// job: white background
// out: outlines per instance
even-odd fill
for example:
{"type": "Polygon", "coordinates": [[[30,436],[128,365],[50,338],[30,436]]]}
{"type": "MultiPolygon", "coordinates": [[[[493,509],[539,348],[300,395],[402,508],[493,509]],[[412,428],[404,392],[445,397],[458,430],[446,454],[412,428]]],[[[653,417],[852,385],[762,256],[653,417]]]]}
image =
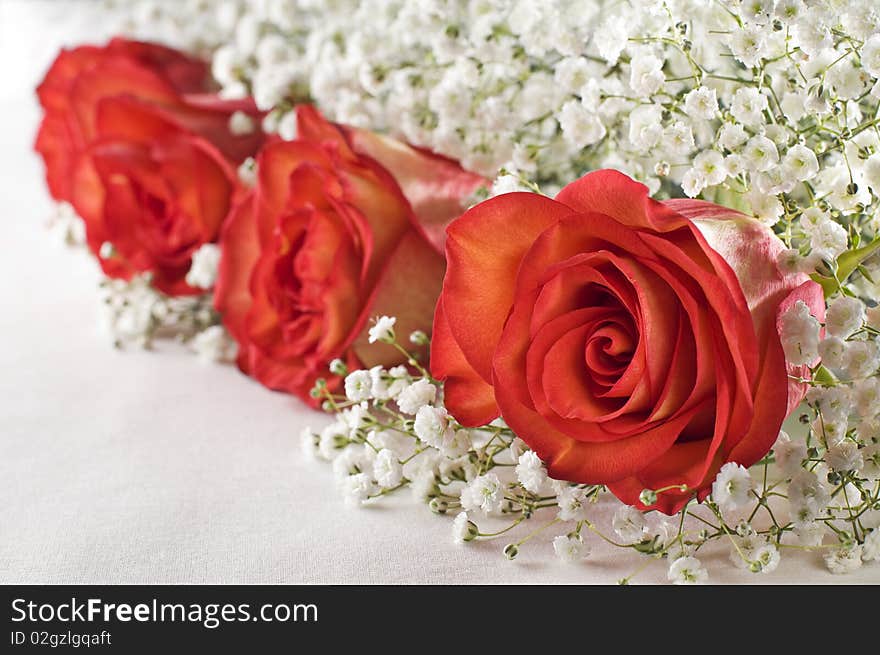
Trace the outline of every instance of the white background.
{"type": "MultiPolygon", "coordinates": [[[[98,327],[97,269],[86,254],[64,249],[44,227],[53,207],[44,188],[41,163],[30,149],[39,115],[33,89],[60,45],[101,38],[101,17],[90,3],[0,0],[0,367],[0,583],[503,583],[612,583],[644,563],[634,553],[608,547],[594,539],[594,555],[584,564],[566,565],[554,559],[548,539],[537,538],[511,563],[500,555],[506,539],[456,547],[451,540],[451,517],[436,517],[407,496],[363,509],[345,507],[335,489],[329,466],[309,461],[300,452],[298,433],[305,424],[320,425],[325,419],[289,397],[268,391],[230,366],[203,365],[179,347],[161,343],[155,353],[115,351],[98,327]]],[[[714,582],[880,582],[880,565],[867,565],[856,575],[841,578],[829,575],[817,554],[785,552],[778,571],[758,577],[728,565],[726,544],[701,554],[714,582]]],[[[665,563],[652,563],[634,582],[665,582],[665,563]]],[[[607,511],[597,508],[596,521],[608,527],[607,511]]]]}

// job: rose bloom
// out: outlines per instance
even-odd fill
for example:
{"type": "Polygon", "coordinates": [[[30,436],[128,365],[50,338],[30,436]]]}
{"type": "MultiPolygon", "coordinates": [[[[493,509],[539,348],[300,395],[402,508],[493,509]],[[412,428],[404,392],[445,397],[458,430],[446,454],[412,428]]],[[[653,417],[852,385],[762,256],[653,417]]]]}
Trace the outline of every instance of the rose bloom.
{"type": "Polygon", "coordinates": [[[717,205],[694,200],[653,201],[644,186],[615,171],[597,171],[565,187],[554,200],[531,193],[509,193],[476,205],[448,227],[448,269],[435,318],[431,365],[433,374],[446,380],[445,399],[449,411],[466,426],[482,425],[499,415],[545,461],[552,477],[589,484],[606,484],[621,501],[644,508],[638,500],[643,489],[662,490],[654,508],[673,514],[696,492],[702,500],[723,463],[733,461],[749,467],[770,451],[785,417],[801,401],[806,388],[788,377],[810,373],[786,364],[777,327],[778,315],[800,298],[821,321],[825,311],[821,288],[802,274],[783,274],[775,263],[784,244],[756,220],[717,205]]]}
{"type": "Polygon", "coordinates": [[[228,329],[239,345],[238,366],[271,389],[286,391],[314,403],[308,394],[318,378],[328,376],[327,363],[341,357],[351,368],[400,363],[400,353],[389,345],[368,345],[369,320],[380,315],[396,316],[395,332],[405,338],[413,330],[430,328],[446,265],[435,237],[443,226],[462,211],[462,201],[487,180],[462,170],[456,163],[375,134],[330,124],[311,106],[297,108],[298,139],[267,144],[258,157],[256,186],[231,215],[221,238],[221,258],[215,303],[228,329]]]}
{"type": "Polygon", "coordinates": [[[152,273],[155,287],[173,295],[199,292],[184,282],[194,250],[217,239],[221,225],[230,208],[237,185],[234,165],[255,152],[263,139],[258,129],[247,135],[233,135],[229,130],[230,116],[238,110],[260,120],[252,101],[223,101],[209,93],[207,65],[176,51],[156,45],[115,39],[104,47],[85,46],[60,52],[37,91],[44,113],[35,146],[45,162],[47,183],[54,199],[71,202],[85,223],[88,245],[99,259],[106,275],[126,279],[137,273],[152,273]],[[112,244],[112,255],[100,257],[103,244],[112,244]]]}

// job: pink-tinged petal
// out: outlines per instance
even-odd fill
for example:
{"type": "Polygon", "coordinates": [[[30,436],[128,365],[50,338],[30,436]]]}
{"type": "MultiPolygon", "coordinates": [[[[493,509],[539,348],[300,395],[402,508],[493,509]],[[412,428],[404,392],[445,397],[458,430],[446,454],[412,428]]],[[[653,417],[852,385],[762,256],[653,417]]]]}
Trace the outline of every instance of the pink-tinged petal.
{"type": "Polygon", "coordinates": [[[512,193],[495,197],[472,208],[449,226],[446,246],[448,269],[444,285],[444,297],[455,299],[445,303],[445,311],[451,332],[468,362],[487,383],[491,380],[491,358],[514,298],[517,273],[522,257],[543,231],[571,213],[567,207],[540,195],[528,193],[512,193]]]}
{"type": "Polygon", "coordinates": [[[461,424],[467,427],[483,426],[498,417],[499,413],[492,386],[483,380],[469,364],[450,331],[441,297],[435,310],[431,348],[430,370],[435,377],[444,381],[444,402],[448,410],[461,424]]]}
{"type": "Polygon", "coordinates": [[[418,149],[386,136],[365,130],[349,129],[347,133],[355,152],[369,156],[377,161],[390,172],[410,203],[421,226],[438,251],[443,252],[446,227],[465,210],[465,201],[479,188],[487,186],[491,183],[481,176],[464,170],[457,162],[422,149],[418,149]]]}

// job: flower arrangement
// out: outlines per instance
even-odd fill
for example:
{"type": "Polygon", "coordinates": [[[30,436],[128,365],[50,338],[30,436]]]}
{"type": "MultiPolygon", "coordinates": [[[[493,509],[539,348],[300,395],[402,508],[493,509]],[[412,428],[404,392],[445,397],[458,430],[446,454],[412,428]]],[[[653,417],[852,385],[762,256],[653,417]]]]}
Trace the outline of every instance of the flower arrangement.
{"type": "Polygon", "coordinates": [[[553,549],[565,561],[584,559],[592,536],[668,563],[669,580],[682,584],[707,580],[699,550],[715,539],[729,542],[733,563],[757,573],[773,571],[785,550],[818,551],[835,574],[880,558],[880,12],[870,0],[646,1],[392,1],[227,0],[210,9],[200,2],[139,2],[121,9],[126,37],[61,53],[38,90],[46,114],[37,141],[66,239],[83,239],[104,270],[109,323],[117,343],[149,344],[164,333],[180,336],[207,360],[235,359],[240,369],[269,388],[292,393],[335,416],[330,426],[303,432],[306,449],[332,463],[346,498],[363,503],[408,488],[438,514],[452,514],[456,542],[505,536],[508,559],[536,535],[553,535],[553,549]],[[591,505],[610,495],[621,501],[610,531],[591,520],[591,505]]]}

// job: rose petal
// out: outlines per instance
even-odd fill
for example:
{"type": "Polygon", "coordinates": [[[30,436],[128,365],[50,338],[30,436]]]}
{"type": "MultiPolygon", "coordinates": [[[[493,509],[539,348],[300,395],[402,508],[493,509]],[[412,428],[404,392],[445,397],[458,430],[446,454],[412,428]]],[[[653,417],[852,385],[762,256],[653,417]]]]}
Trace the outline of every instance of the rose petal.
{"type": "Polygon", "coordinates": [[[433,326],[430,368],[433,375],[444,382],[444,401],[448,410],[465,427],[475,427],[487,424],[498,416],[498,410],[492,386],[484,381],[469,364],[454,338],[449,327],[441,296],[436,307],[433,326]]]}
{"type": "Polygon", "coordinates": [[[486,382],[490,381],[492,354],[513,301],[516,276],[522,257],[542,231],[570,213],[568,208],[547,198],[532,193],[512,193],[493,198],[471,209],[449,227],[446,247],[448,270],[444,284],[444,293],[456,301],[445,306],[450,329],[460,349],[469,363],[486,382]]]}

